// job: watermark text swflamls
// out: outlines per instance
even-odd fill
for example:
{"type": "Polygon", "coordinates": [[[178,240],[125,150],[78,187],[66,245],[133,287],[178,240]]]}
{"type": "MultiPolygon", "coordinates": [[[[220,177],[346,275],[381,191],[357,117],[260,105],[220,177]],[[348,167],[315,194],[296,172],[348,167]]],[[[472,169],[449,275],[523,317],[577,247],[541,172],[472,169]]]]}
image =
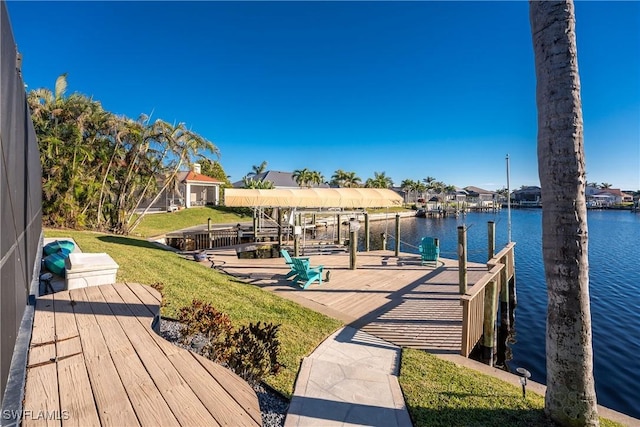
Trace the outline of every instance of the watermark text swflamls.
{"type": "Polygon", "coordinates": [[[19,411],[15,410],[3,410],[1,415],[3,420],[8,420],[17,419],[37,421],[38,420],[47,420],[54,421],[69,420],[70,418],[69,410],[41,410],[37,411],[33,410],[23,410],[19,411]]]}

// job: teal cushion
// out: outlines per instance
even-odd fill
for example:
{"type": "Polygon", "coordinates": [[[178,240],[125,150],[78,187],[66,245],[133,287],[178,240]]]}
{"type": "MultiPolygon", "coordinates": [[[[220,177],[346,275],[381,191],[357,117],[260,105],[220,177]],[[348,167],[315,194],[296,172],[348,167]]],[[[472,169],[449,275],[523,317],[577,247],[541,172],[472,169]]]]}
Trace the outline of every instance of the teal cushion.
{"type": "Polygon", "coordinates": [[[51,254],[45,257],[43,260],[45,267],[51,272],[59,276],[64,277],[65,275],[65,261],[68,255],[64,249],[62,251],[51,254]]]}
{"type": "Polygon", "coordinates": [[[73,242],[66,240],[57,240],[48,244],[43,247],[43,251],[45,255],[49,255],[54,254],[61,251],[65,252],[67,255],[72,252],[75,246],[73,242]]]}

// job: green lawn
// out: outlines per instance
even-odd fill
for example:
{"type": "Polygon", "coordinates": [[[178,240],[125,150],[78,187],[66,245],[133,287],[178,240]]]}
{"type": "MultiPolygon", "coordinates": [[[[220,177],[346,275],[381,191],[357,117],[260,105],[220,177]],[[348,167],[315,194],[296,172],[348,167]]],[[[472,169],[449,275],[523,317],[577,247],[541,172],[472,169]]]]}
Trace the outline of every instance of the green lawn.
{"type": "Polygon", "coordinates": [[[234,223],[250,221],[252,218],[248,210],[246,215],[239,215],[240,210],[233,210],[229,208],[219,207],[196,207],[178,211],[171,213],[158,213],[145,215],[140,225],[131,233],[136,236],[147,237],[161,235],[168,232],[198,225],[207,224],[209,217],[213,223],[234,223]]]}
{"type": "MultiPolygon", "coordinates": [[[[423,351],[404,349],[402,356],[400,382],[409,411],[416,427],[421,426],[470,426],[494,427],[519,426],[554,426],[544,416],[544,398],[530,391],[523,400],[521,387],[438,358],[423,351]]],[[[601,426],[607,427],[620,426],[620,424],[601,418],[601,426]]]]}
{"type": "MultiPolygon", "coordinates": [[[[72,237],[85,252],[106,252],[120,265],[117,280],[151,284],[158,282],[163,284],[166,303],[162,315],[175,316],[178,310],[196,298],[211,303],[219,310],[228,314],[236,325],[260,321],[280,324],[281,360],[285,366],[282,372],[266,379],[266,383],[286,396],[291,395],[301,359],[312,352],[317,345],[340,326],[340,322],[250,285],[243,283],[202,265],[161,249],[143,239],[69,230],[45,230],[46,237],[72,237]]],[[[543,398],[528,392],[526,400],[522,399],[520,387],[437,358],[421,351],[405,349],[403,353],[400,380],[406,402],[415,426],[547,426],[542,409],[544,405],[543,398]]],[[[601,426],[617,426],[618,424],[602,419],[601,426]]]]}

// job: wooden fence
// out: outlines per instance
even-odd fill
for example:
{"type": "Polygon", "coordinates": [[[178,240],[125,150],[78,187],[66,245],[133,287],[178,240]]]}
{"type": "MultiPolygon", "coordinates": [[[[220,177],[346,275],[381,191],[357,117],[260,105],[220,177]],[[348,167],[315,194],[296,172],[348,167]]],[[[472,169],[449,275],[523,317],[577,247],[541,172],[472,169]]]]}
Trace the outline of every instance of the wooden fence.
{"type": "MultiPolygon", "coordinates": [[[[514,283],[515,272],[514,251],[515,243],[509,243],[506,247],[493,257],[487,264],[489,271],[460,297],[463,310],[461,355],[467,357],[486,332],[491,328],[491,338],[493,334],[498,306],[498,300],[509,301],[510,285],[514,283]]],[[[515,292],[511,288],[511,293],[515,292]]]]}

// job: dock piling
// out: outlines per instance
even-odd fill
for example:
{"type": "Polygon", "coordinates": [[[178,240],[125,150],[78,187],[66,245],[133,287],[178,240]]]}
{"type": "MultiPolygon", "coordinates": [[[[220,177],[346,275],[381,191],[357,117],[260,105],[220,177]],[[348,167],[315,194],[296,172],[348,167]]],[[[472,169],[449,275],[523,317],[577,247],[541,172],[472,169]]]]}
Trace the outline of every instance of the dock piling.
{"type": "Polygon", "coordinates": [[[488,221],[487,226],[488,224],[488,260],[492,259],[495,253],[495,222],[493,221],[488,221]]]}
{"type": "Polygon", "coordinates": [[[464,226],[457,226],[458,234],[458,253],[459,275],[459,294],[464,295],[467,291],[467,243],[466,230],[464,226]]]}
{"type": "Polygon", "coordinates": [[[496,335],[497,299],[497,284],[495,280],[493,280],[486,285],[484,299],[484,322],[483,327],[482,354],[483,362],[490,366],[494,366],[496,351],[495,353],[497,340],[496,335]]]}
{"type": "Polygon", "coordinates": [[[371,251],[370,250],[370,229],[369,216],[365,211],[364,216],[365,227],[364,246],[365,246],[364,250],[367,252],[371,251]]]}
{"type": "Polygon", "coordinates": [[[211,218],[208,218],[207,223],[207,227],[209,244],[209,248],[212,248],[213,246],[212,236],[211,231],[211,218]]]}
{"type": "Polygon", "coordinates": [[[395,217],[395,256],[397,257],[399,256],[400,244],[400,215],[398,212],[395,217]]]}

